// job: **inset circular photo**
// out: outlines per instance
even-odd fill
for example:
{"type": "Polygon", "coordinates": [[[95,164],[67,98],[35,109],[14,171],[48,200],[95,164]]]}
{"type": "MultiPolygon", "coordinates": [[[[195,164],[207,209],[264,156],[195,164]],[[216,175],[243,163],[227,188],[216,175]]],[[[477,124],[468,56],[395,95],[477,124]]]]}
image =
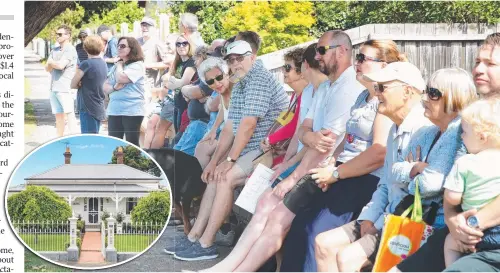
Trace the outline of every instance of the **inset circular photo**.
{"type": "Polygon", "coordinates": [[[21,242],[33,252],[44,259],[62,266],[79,269],[101,269],[127,262],[141,254],[154,244],[166,227],[170,216],[172,199],[170,187],[167,177],[156,161],[138,147],[116,138],[100,135],[74,135],[47,143],[33,151],[20,162],[10,177],[6,195],[5,206],[10,225],[21,242]]]}

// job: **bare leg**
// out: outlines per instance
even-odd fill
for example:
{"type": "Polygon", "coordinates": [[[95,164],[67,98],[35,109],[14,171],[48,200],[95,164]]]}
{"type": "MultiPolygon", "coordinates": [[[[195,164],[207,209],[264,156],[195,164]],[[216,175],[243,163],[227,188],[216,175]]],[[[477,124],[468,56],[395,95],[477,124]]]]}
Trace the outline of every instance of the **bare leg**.
{"type": "Polygon", "coordinates": [[[269,258],[280,250],[284,239],[290,228],[292,222],[295,217],[295,214],[289,210],[281,201],[269,216],[266,226],[260,237],[252,247],[244,261],[234,270],[236,271],[255,272],[258,268],[264,264],[269,258]]]}
{"type": "Polygon", "coordinates": [[[247,227],[245,229],[233,250],[230,253],[225,259],[206,271],[221,272],[232,272],[242,263],[251,249],[253,244],[259,239],[266,225],[268,218],[272,211],[281,200],[279,199],[273,194],[271,189],[270,189],[263,193],[257,206],[256,211],[247,227]]]}
{"type": "Polygon", "coordinates": [[[216,197],[212,206],[217,209],[211,211],[208,224],[202,236],[199,241],[202,247],[208,247],[214,244],[216,234],[223,224],[225,220],[229,215],[232,210],[234,189],[236,186],[244,184],[247,176],[243,170],[236,164],[226,173],[226,181],[218,181],[216,197]]]}
{"type": "Polygon", "coordinates": [[[69,134],[76,134],[78,133],[76,117],[74,112],[71,112],[66,114],[67,123],[68,123],[69,134]]]}
{"type": "Polygon", "coordinates": [[[371,263],[368,258],[364,250],[359,241],[350,244],[343,249],[338,252],[337,257],[337,262],[338,268],[340,272],[358,272],[364,267],[371,263]]]}
{"type": "Polygon", "coordinates": [[[200,208],[197,218],[188,236],[191,241],[197,240],[204,232],[208,222],[216,194],[217,187],[217,183],[209,183],[206,188],[201,201],[200,208]]]}
{"type": "Polygon", "coordinates": [[[143,145],[144,149],[150,149],[151,147],[152,142],[155,135],[155,133],[156,127],[160,119],[160,116],[157,114],[155,114],[151,116],[147,123],[146,131],[143,145]]]}
{"type": "Polygon", "coordinates": [[[339,272],[337,261],[337,255],[339,251],[351,243],[350,239],[344,230],[340,227],[321,233],[315,237],[315,257],[316,259],[318,272],[339,272]]]}
{"type": "Polygon", "coordinates": [[[207,141],[199,142],[195,150],[195,156],[198,160],[203,170],[206,167],[210,161],[211,158],[214,153],[217,146],[218,141],[214,140],[212,144],[210,146],[210,141],[207,141]]]}
{"type": "Polygon", "coordinates": [[[56,121],[56,127],[57,135],[58,137],[62,137],[64,135],[65,123],[65,114],[63,113],[57,113],[56,115],[55,113],[56,121]]]}
{"type": "Polygon", "coordinates": [[[462,254],[456,242],[451,235],[452,234],[448,234],[445,241],[444,250],[445,263],[446,267],[450,266],[452,264],[462,256],[462,254]]]}
{"type": "Polygon", "coordinates": [[[156,128],[153,140],[151,144],[151,148],[156,149],[162,148],[164,146],[165,140],[165,136],[169,127],[173,124],[169,121],[160,119],[160,120],[157,125],[156,128]]]}

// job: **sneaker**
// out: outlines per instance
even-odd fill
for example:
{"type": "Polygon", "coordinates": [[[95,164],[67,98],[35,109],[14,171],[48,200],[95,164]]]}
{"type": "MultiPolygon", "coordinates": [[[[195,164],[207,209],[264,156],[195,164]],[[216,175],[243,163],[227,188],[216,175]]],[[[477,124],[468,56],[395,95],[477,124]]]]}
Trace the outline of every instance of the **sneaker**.
{"type": "Polygon", "coordinates": [[[206,260],[218,258],[219,254],[215,245],[205,248],[204,249],[198,241],[196,243],[192,244],[192,246],[184,251],[180,251],[175,253],[174,258],[185,261],[191,261],[206,260]]]}
{"type": "Polygon", "coordinates": [[[215,243],[222,246],[226,246],[229,247],[233,245],[234,244],[235,236],[235,232],[232,230],[230,230],[227,234],[223,234],[220,230],[216,233],[216,236],[215,243]]]}
{"type": "Polygon", "coordinates": [[[173,243],[174,241],[173,245],[165,247],[164,250],[165,253],[172,255],[176,253],[176,252],[183,251],[191,247],[194,243],[190,241],[187,237],[188,236],[182,235],[184,236],[179,236],[174,238],[173,243]]]}

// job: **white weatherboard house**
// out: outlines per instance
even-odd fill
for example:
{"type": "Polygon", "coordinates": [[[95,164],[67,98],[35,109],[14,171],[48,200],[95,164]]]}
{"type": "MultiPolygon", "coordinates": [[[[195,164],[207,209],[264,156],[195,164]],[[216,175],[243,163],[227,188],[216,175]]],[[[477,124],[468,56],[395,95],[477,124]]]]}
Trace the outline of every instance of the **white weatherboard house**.
{"type": "Polygon", "coordinates": [[[130,222],[130,214],[137,203],[138,199],[142,197],[147,196],[150,192],[159,190],[161,178],[123,164],[123,151],[120,146],[117,155],[117,164],[71,164],[71,153],[69,147],[64,154],[65,160],[65,164],[24,179],[27,184],[10,188],[9,195],[22,191],[28,185],[46,186],[59,195],[67,200],[76,216],[80,215],[86,223],[86,228],[91,229],[98,229],[101,222],[101,216],[104,211],[111,213],[114,217],[119,212],[123,212],[125,216],[124,222],[130,222]]]}

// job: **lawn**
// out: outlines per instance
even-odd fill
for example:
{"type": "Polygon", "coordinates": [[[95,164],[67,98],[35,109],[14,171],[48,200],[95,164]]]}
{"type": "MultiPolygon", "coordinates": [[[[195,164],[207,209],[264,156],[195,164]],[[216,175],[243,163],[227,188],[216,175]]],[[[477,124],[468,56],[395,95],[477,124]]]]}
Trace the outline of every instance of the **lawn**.
{"type": "Polygon", "coordinates": [[[24,271],[27,272],[73,272],[73,270],[68,268],[55,265],[41,258],[33,253],[28,249],[25,249],[24,260],[25,260],[24,265],[24,271]]]}
{"type": "Polygon", "coordinates": [[[38,234],[37,236],[34,234],[24,233],[26,234],[20,234],[20,236],[27,245],[32,249],[36,251],[66,251],[69,240],[69,234],[38,234]]]}
{"type": "Polygon", "coordinates": [[[142,252],[159,236],[155,234],[151,235],[144,235],[122,234],[115,234],[115,247],[117,250],[117,252],[142,252]]]}
{"type": "MultiPolygon", "coordinates": [[[[30,136],[32,134],[36,127],[36,119],[34,111],[34,107],[32,103],[31,102],[27,102],[25,103],[24,104],[24,125],[24,132],[25,138],[30,136]]],[[[24,78],[24,97],[25,99],[30,97],[31,93],[31,86],[30,81],[26,78],[24,78]]]]}

